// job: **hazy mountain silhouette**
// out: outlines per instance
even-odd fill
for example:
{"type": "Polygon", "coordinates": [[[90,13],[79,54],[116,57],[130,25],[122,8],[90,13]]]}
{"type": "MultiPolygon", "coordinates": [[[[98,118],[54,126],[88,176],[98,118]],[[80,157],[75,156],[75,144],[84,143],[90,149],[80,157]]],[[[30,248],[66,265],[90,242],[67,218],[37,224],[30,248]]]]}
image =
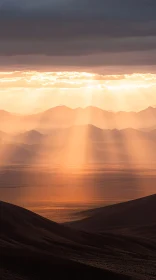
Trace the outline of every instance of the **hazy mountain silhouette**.
{"type": "Polygon", "coordinates": [[[111,130],[103,130],[92,125],[78,125],[67,128],[53,129],[49,131],[49,134],[42,134],[39,132],[34,130],[12,136],[8,142],[8,140],[0,145],[0,156],[6,151],[7,162],[18,162],[28,162],[29,160],[32,162],[38,158],[39,158],[41,162],[48,160],[59,163],[67,162],[68,158],[71,164],[77,161],[85,163],[108,162],[125,162],[129,163],[142,162],[156,162],[156,136],[155,131],[145,132],[130,128],[119,130],[115,129],[111,130]]]}
{"type": "MultiPolygon", "coordinates": [[[[1,228],[0,235],[1,265],[1,275],[2,279],[50,279],[54,273],[60,278],[62,274],[70,279],[78,279],[83,276],[92,279],[147,279],[154,279],[154,274],[156,254],[156,247],[154,239],[143,235],[138,237],[138,234],[120,234],[113,229],[117,229],[115,215],[119,220],[120,229],[125,229],[125,220],[127,229],[132,227],[132,220],[138,220],[134,216],[136,210],[145,213],[144,207],[150,207],[146,214],[144,221],[142,216],[140,225],[149,227],[152,233],[153,228],[150,223],[155,221],[154,211],[155,209],[155,197],[148,197],[141,200],[133,201],[134,209],[130,202],[123,204],[121,210],[119,205],[114,205],[113,213],[108,212],[106,207],[106,211],[101,220],[102,224],[106,223],[106,228],[109,224],[109,232],[95,233],[91,233],[87,231],[82,231],[84,224],[87,220],[82,221],[82,228],[79,224],[80,231],[70,227],[76,225],[72,223],[69,227],[55,223],[24,209],[4,202],[0,202],[0,220],[1,228]],[[151,215],[152,208],[151,204],[153,205],[152,220],[151,215]],[[110,223],[113,230],[110,230],[110,223]],[[127,213],[129,219],[126,218],[127,213]]],[[[91,211],[90,215],[94,216],[93,225],[93,231],[99,231],[98,220],[99,222],[100,210],[95,210],[95,214],[91,211]]]]}
{"type": "Polygon", "coordinates": [[[0,154],[1,164],[8,164],[19,163],[24,164],[22,163],[27,163],[27,164],[34,160],[36,153],[32,146],[27,145],[23,144],[9,143],[11,144],[2,144],[0,147],[0,154]]]}
{"type": "Polygon", "coordinates": [[[80,125],[91,124],[100,128],[105,129],[115,129],[113,128],[120,129],[130,127],[137,129],[143,127],[148,127],[156,125],[156,108],[150,107],[143,111],[139,112],[118,112],[116,113],[107,111],[94,107],[88,107],[83,109],[81,108],[75,109],[71,109],[64,106],[58,106],[42,113],[35,117],[39,118],[40,122],[37,126],[41,129],[49,129],[52,127],[68,127],[74,125],[80,125]]]}
{"type": "Polygon", "coordinates": [[[26,132],[15,136],[15,142],[17,139],[17,141],[31,145],[33,144],[37,144],[41,143],[42,140],[44,136],[39,132],[35,130],[30,130],[32,131],[26,131],[26,132]]]}
{"type": "Polygon", "coordinates": [[[156,125],[153,125],[155,126],[145,128],[141,128],[140,130],[145,132],[149,132],[155,130],[156,129],[156,125]]]}
{"type": "Polygon", "coordinates": [[[65,106],[59,106],[50,109],[44,112],[32,115],[23,116],[11,114],[7,112],[3,111],[0,112],[0,130],[5,131],[23,131],[23,129],[28,130],[38,130],[45,131],[49,130],[53,128],[58,128],[69,127],[75,125],[82,125],[91,124],[100,128],[105,129],[123,129],[129,127],[137,129],[143,128],[154,127],[156,124],[156,108],[150,107],[142,111],[138,112],[115,112],[105,111],[99,108],[93,107],[82,108],[72,109],[65,106]]]}

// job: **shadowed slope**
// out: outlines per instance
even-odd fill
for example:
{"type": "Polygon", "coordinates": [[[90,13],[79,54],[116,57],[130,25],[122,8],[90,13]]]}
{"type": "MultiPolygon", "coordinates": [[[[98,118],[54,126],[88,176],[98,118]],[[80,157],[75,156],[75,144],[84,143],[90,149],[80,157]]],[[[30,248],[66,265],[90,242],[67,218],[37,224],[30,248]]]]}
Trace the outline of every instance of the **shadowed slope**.
{"type": "Polygon", "coordinates": [[[1,226],[0,245],[1,257],[2,261],[1,266],[1,271],[2,279],[33,279],[50,279],[55,272],[58,278],[62,276],[62,270],[64,276],[68,276],[68,279],[79,279],[82,275],[90,279],[147,279],[154,279],[154,274],[156,255],[155,256],[156,244],[148,239],[138,239],[133,237],[110,233],[94,234],[75,230],[48,220],[22,208],[2,202],[0,202],[0,222],[1,226]],[[124,259],[128,259],[126,264],[124,259]]]}
{"type": "MultiPolygon", "coordinates": [[[[13,205],[2,202],[0,202],[0,216],[1,232],[0,239],[1,259],[2,261],[0,270],[2,279],[51,279],[52,275],[57,275],[57,277],[68,276],[68,279],[79,279],[82,274],[91,279],[96,279],[96,277],[105,277],[102,279],[131,279],[130,277],[121,275],[98,268],[93,267],[93,264],[83,264],[82,258],[78,258],[79,253],[83,255],[85,248],[83,244],[87,240],[85,236],[86,235],[61,225],[57,224],[39,216],[29,211],[13,205]]],[[[93,248],[88,248],[88,252],[93,250],[97,251],[93,248]]]]}
{"type": "Polygon", "coordinates": [[[96,209],[89,210],[84,212],[80,213],[81,217],[87,217],[82,220],[70,223],[71,226],[80,229],[92,231],[96,232],[100,231],[111,230],[119,230],[128,232],[135,231],[135,226],[137,231],[139,234],[139,227],[143,233],[143,229],[147,229],[149,227],[154,230],[156,225],[156,194],[151,196],[147,197],[127,202],[96,209]]]}

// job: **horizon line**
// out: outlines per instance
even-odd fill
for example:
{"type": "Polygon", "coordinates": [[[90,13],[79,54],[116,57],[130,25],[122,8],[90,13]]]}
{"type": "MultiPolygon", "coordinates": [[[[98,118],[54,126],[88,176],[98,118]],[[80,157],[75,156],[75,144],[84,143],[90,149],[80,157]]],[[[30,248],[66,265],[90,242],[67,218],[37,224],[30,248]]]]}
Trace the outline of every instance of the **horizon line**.
{"type": "Polygon", "coordinates": [[[25,114],[13,112],[8,110],[2,109],[0,109],[0,112],[4,112],[8,113],[12,115],[21,116],[25,116],[38,115],[49,111],[60,107],[72,110],[74,111],[75,110],[84,110],[88,108],[91,108],[98,109],[104,112],[115,113],[113,114],[122,113],[139,113],[146,110],[151,109],[156,109],[156,108],[155,104],[154,106],[150,106],[146,107],[145,108],[138,111],[132,111],[134,110],[126,111],[122,110],[118,111],[109,110],[103,109],[99,107],[90,105],[85,107],[77,107],[73,108],[65,105],[56,105],[58,106],[50,107],[47,109],[34,113],[33,112],[31,113],[25,113],[25,114]]]}

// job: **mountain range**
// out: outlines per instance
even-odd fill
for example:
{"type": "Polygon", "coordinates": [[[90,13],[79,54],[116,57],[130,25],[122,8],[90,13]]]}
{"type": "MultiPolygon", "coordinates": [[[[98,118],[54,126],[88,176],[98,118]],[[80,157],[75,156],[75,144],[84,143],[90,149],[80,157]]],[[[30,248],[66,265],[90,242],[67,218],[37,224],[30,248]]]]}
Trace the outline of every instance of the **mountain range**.
{"type": "Polygon", "coordinates": [[[75,164],[94,163],[122,162],[129,163],[145,163],[156,162],[156,130],[148,131],[142,131],[130,128],[119,130],[115,129],[111,130],[101,129],[92,125],[81,125],[77,126],[73,126],[68,128],[57,128],[49,130],[49,132],[44,134],[35,130],[27,131],[23,133],[12,134],[0,132],[0,154],[1,162],[12,163],[10,162],[19,163],[17,162],[24,163],[46,162],[75,164]]]}
{"type": "Polygon", "coordinates": [[[136,129],[146,129],[155,128],[156,124],[156,108],[150,107],[142,111],[138,112],[115,112],[105,111],[99,108],[95,107],[78,108],[74,109],[69,108],[65,106],[58,106],[37,114],[29,115],[20,115],[12,114],[3,110],[0,111],[0,130],[7,132],[21,132],[25,130],[37,130],[42,132],[48,131],[55,128],[60,128],[69,127],[77,125],[84,125],[91,124],[102,129],[122,129],[130,127],[136,129]]]}

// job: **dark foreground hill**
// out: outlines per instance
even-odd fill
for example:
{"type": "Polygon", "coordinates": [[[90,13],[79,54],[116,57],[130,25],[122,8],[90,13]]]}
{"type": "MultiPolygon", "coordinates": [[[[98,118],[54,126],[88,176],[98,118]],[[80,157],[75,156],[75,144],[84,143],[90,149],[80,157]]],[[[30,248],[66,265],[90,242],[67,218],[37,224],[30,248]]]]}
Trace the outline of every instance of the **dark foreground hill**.
{"type": "Polygon", "coordinates": [[[139,238],[132,236],[116,234],[112,232],[100,234],[91,233],[73,229],[69,227],[55,223],[24,209],[4,202],[0,202],[0,237],[1,279],[50,279],[54,278],[61,279],[67,277],[70,279],[101,279],[139,279],[155,279],[156,263],[156,244],[153,239],[143,237],[139,238]]]}
{"type": "Polygon", "coordinates": [[[156,241],[156,195],[152,195],[150,196],[131,201],[117,204],[95,209],[93,209],[79,213],[80,217],[86,217],[76,222],[71,223],[72,227],[89,231],[96,232],[100,232],[104,231],[109,230],[117,232],[124,232],[132,234],[132,232],[140,233],[142,235],[144,231],[145,236],[153,234],[153,237],[156,241]]]}

